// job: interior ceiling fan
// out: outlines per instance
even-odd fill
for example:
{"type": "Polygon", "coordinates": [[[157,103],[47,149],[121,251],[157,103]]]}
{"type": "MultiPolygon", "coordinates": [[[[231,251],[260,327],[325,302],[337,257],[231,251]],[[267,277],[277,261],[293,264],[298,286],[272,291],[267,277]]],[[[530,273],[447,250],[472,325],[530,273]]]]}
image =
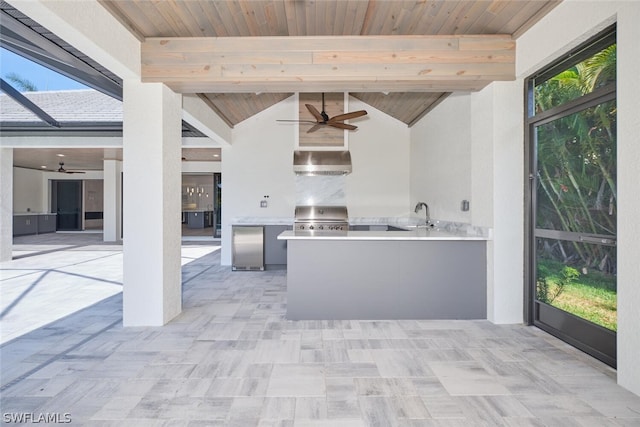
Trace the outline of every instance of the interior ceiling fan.
{"type": "Polygon", "coordinates": [[[349,124],[345,124],[343,121],[363,116],[367,114],[367,110],[361,110],[337,115],[330,118],[325,111],[325,100],[324,93],[322,93],[322,111],[320,112],[312,104],[305,104],[305,106],[315,119],[315,121],[309,120],[277,120],[283,122],[289,122],[310,123],[314,125],[306,132],[309,133],[314,132],[324,126],[329,126],[340,129],[356,130],[357,126],[349,124]]]}
{"type": "Polygon", "coordinates": [[[59,167],[57,170],[57,172],[62,173],[66,173],[70,174],[77,173],[86,173],[83,171],[68,170],[64,169],[64,162],[59,162],[59,167]]]}

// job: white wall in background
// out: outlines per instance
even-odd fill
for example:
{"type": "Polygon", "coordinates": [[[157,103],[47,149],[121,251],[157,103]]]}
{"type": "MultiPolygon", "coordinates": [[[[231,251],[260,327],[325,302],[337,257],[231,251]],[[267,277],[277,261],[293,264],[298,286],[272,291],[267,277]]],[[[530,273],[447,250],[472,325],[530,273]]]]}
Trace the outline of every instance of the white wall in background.
{"type": "Polygon", "coordinates": [[[493,239],[487,246],[487,318],[495,323],[521,323],[523,319],[523,250],[524,240],[523,217],[523,158],[524,154],[523,131],[523,82],[519,80],[512,82],[498,82],[471,96],[471,141],[472,163],[471,167],[473,208],[471,217],[473,225],[489,227],[493,229],[493,239]]]}
{"type": "Polygon", "coordinates": [[[27,210],[38,213],[43,212],[48,212],[49,205],[45,204],[47,190],[43,184],[43,177],[46,173],[32,169],[13,167],[13,212],[18,213],[27,212],[27,210]]]}
{"type": "Polygon", "coordinates": [[[221,161],[212,161],[208,162],[194,161],[182,161],[182,173],[212,173],[221,172],[221,161]]]}
{"type": "Polygon", "coordinates": [[[468,94],[452,94],[411,128],[410,193],[411,214],[423,219],[425,212],[413,213],[413,208],[419,200],[428,204],[432,218],[450,221],[470,222],[475,203],[471,198],[471,157],[470,98],[468,94]],[[461,200],[470,200],[470,211],[461,211],[461,200]]]}
{"type": "Polygon", "coordinates": [[[349,111],[366,110],[368,115],[350,122],[358,126],[357,131],[348,132],[348,144],[352,159],[353,172],[345,177],[348,212],[350,217],[386,217],[407,216],[409,203],[409,161],[410,147],[409,138],[410,132],[407,125],[352,97],[349,100],[349,111]]]}
{"type": "Polygon", "coordinates": [[[13,179],[14,175],[13,166],[13,148],[0,147],[0,262],[8,261],[12,260],[13,229],[13,179]]]}

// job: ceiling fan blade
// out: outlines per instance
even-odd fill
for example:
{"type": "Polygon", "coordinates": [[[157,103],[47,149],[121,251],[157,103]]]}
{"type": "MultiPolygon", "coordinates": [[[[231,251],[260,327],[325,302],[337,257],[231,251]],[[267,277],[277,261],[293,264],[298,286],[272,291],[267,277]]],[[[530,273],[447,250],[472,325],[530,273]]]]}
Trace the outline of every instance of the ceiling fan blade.
{"type": "Polygon", "coordinates": [[[330,121],[326,123],[328,125],[336,128],[350,130],[356,130],[357,128],[357,126],[352,125],[339,122],[332,122],[330,121]]]}
{"type": "Polygon", "coordinates": [[[316,131],[322,127],[322,125],[320,124],[316,124],[310,128],[307,132],[307,133],[311,133],[316,131]]]}
{"type": "Polygon", "coordinates": [[[317,121],[318,122],[323,122],[325,121],[322,115],[321,114],[313,105],[309,104],[305,104],[305,105],[308,110],[314,117],[317,121]]]}
{"type": "Polygon", "coordinates": [[[65,173],[72,174],[78,173],[82,174],[86,173],[83,171],[65,171],[65,173]]]}
{"type": "Polygon", "coordinates": [[[367,114],[367,111],[363,110],[358,110],[360,111],[356,111],[337,115],[333,117],[329,120],[329,122],[342,121],[346,120],[363,116],[367,114]]]}
{"type": "Polygon", "coordinates": [[[277,122],[288,122],[305,123],[313,123],[313,124],[317,123],[316,121],[306,120],[292,120],[278,119],[277,122]]]}

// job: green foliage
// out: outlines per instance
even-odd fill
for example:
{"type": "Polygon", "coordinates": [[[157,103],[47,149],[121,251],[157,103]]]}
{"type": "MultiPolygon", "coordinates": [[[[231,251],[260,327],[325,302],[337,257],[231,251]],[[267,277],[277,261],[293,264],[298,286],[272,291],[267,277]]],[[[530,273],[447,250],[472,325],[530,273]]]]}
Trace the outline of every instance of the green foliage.
{"type": "Polygon", "coordinates": [[[549,269],[546,265],[539,261],[537,265],[536,286],[536,300],[546,303],[550,303],[549,292],[549,287],[550,283],[548,279],[551,273],[549,269]]]}
{"type": "Polygon", "coordinates": [[[24,92],[33,92],[38,91],[37,86],[32,82],[16,73],[12,72],[13,73],[9,73],[4,77],[16,86],[19,91],[24,92]]]}
{"type": "Polygon", "coordinates": [[[566,287],[580,277],[580,273],[575,268],[567,266],[563,266],[559,273],[553,274],[547,265],[540,263],[539,262],[537,270],[537,300],[550,304],[554,302],[555,299],[563,293],[566,287]]]}
{"type": "Polygon", "coordinates": [[[539,258],[537,270],[538,274],[537,285],[537,299],[541,301],[590,321],[611,330],[617,330],[617,301],[616,280],[613,276],[596,271],[590,271],[585,274],[574,268],[548,258],[539,258]]]}
{"type": "MultiPolygon", "coordinates": [[[[617,192],[616,173],[616,122],[617,110],[616,101],[612,100],[559,118],[536,127],[536,137],[538,164],[536,227],[540,228],[592,234],[616,235],[617,192]]],[[[540,112],[561,105],[585,95],[602,86],[615,81],[616,57],[616,45],[612,45],[580,63],[558,74],[535,88],[536,111],[540,112]]],[[[563,262],[580,260],[581,267],[596,268],[604,272],[615,275],[616,253],[615,248],[599,245],[588,245],[575,242],[548,254],[563,262]]]]}

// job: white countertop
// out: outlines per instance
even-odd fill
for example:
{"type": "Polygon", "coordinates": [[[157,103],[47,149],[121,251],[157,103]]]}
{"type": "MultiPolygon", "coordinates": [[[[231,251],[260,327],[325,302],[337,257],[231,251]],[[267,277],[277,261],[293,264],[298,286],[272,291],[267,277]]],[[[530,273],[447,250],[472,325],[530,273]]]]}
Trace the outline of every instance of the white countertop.
{"type": "Polygon", "coordinates": [[[294,217],[236,217],[231,221],[231,225],[293,225],[294,221],[294,217]]]}
{"type": "Polygon", "coordinates": [[[365,240],[388,241],[423,241],[427,240],[452,241],[460,241],[464,240],[477,241],[485,241],[490,239],[486,236],[476,235],[463,231],[446,231],[441,229],[431,228],[414,228],[407,231],[349,231],[345,234],[334,235],[328,234],[321,235],[304,232],[285,231],[278,236],[278,240],[365,240]]]}
{"type": "Polygon", "coordinates": [[[24,216],[43,215],[57,215],[56,213],[38,212],[17,212],[13,213],[13,216],[24,216]]]}

